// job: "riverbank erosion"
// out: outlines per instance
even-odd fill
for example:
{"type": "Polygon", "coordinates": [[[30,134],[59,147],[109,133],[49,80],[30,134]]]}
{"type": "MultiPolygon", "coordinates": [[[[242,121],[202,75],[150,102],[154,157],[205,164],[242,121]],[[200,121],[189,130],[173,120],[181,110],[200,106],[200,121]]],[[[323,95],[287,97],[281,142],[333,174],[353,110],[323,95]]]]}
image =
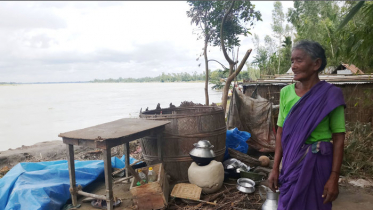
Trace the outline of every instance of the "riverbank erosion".
{"type": "MultiPolygon", "coordinates": [[[[51,141],[41,142],[34,145],[21,147],[0,152],[0,174],[0,178],[15,165],[21,162],[36,162],[60,160],[66,159],[66,145],[60,140],[51,141]]],[[[373,202],[373,187],[370,186],[360,187],[349,184],[352,180],[348,178],[341,178],[340,183],[340,192],[339,197],[333,204],[333,210],[354,210],[358,209],[365,210],[371,209],[373,202]]],[[[130,209],[133,207],[132,196],[129,190],[130,184],[123,183],[113,184],[114,193],[118,198],[122,199],[121,209],[130,209]]],[[[75,160],[102,160],[102,151],[86,147],[74,146],[75,160]]],[[[104,180],[100,180],[86,189],[88,191],[97,194],[105,194],[105,184],[104,180]]],[[[134,141],[130,146],[130,150],[131,156],[137,159],[142,159],[141,154],[141,150],[137,141],[134,141]]],[[[123,153],[122,148],[119,146],[112,149],[112,155],[120,157],[123,153]]],[[[83,197],[80,197],[78,203],[82,204],[81,209],[92,209],[91,203],[85,203],[82,201],[83,197]]],[[[371,182],[368,178],[367,182],[371,182]]]]}
{"type": "MultiPolygon", "coordinates": [[[[6,172],[16,165],[21,162],[41,162],[45,161],[66,160],[66,145],[60,140],[56,140],[52,141],[48,141],[37,143],[33,145],[29,146],[22,146],[15,149],[9,149],[5,151],[0,151],[0,178],[6,174],[6,172]]],[[[102,160],[102,151],[100,150],[89,148],[88,147],[74,146],[74,152],[75,160],[102,160]]],[[[141,150],[138,141],[130,142],[130,150],[131,156],[137,159],[142,159],[141,150]]],[[[112,148],[112,156],[122,157],[123,153],[123,148],[119,146],[112,148]]]]}

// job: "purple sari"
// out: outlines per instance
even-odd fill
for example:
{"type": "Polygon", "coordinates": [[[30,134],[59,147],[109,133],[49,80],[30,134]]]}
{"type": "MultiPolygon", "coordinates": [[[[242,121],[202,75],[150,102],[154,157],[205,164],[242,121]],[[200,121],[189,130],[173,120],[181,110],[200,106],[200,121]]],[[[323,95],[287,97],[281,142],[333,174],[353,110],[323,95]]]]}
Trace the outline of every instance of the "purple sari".
{"type": "Polygon", "coordinates": [[[322,197],[324,186],[329,178],[331,172],[333,157],[333,147],[331,143],[327,142],[318,142],[311,145],[306,145],[305,142],[312,132],[322,120],[325,117],[338,106],[345,105],[342,91],[338,88],[324,81],[321,81],[314,86],[293,106],[285,120],[283,127],[282,139],[281,140],[283,152],[282,167],[279,177],[280,191],[279,205],[278,210],[331,210],[332,203],[323,204],[323,199],[322,197]]]}

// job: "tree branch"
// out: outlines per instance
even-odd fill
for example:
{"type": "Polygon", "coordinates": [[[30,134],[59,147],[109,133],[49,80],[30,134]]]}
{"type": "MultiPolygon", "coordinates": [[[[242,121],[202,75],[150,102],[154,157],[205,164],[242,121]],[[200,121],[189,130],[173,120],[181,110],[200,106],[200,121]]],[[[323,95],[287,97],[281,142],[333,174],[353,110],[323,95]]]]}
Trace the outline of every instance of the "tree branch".
{"type": "Polygon", "coordinates": [[[214,61],[220,64],[225,70],[229,68],[226,68],[223,64],[216,60],[212,59],[209,59],[211,60],[207,60],[209,61],[207,62],[214,61]]]}
{"type": "Polygon", "coordinates": [[[232,11],[235,1],[232,1],[232,3],[229,8],[227,12],[224,16],[222,20],[220,31],[220,38],[222,50],[225,58],[228,62],[229,64],[233,64],[234,66],[234,61],[228,56],[225,46],[224,41],[223,30],[223,26],[225,22],[227,17],[232,11]]]}
{"type": "Polygon", "coordinates": [[[238,67],[234,73],[228,77],[226,83],[229,83],[229,85],[240,72],[242,70],[243,66],[246,62],[246,61],[251,53],[252,51],[252,49],[249,49],[246,53],[244,57],[243,58],[243,59],[238,67]]]}

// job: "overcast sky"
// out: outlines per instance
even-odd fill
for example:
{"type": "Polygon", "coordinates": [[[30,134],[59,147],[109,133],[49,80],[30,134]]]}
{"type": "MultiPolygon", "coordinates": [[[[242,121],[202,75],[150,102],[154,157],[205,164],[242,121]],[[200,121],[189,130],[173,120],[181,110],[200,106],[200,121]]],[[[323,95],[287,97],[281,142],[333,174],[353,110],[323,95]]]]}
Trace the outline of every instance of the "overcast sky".
{"type": "MultiPolygon", "coordinates": [[[[57,2],[8,2],[0,1],[0,82],[52,82],[75,81],[87,81],[98,79],[157,76],[163,73],[194,72],[203,73],[204,65],[198,66],[201,61],[195,60],[202,51],[203,41],[198,41],[186,13],[189,8],[188,4],[182,1],[148,2],[141,1],[137,2],[57,2]]],[[[256,22],[251,32],[256,33],[263,39],[266,34],[272,35],[271,29],[273,2],[268,0],[261,2],[254,2],[256,9],[261,12],[263,21],[256,22]]],[[[252,36],[242,38],[239,60],[248,49],[253,48],[252,36]]],[[[217,47],[212,49],[208,55],[210,59],[215,59],[227,65],[221,51],[217,47]]],[[[293,6],[293,2],[282,2],[285,11],[293,6]]],[[[210,69],[221,68],[217,63],[210,63],[210,69]]]]}

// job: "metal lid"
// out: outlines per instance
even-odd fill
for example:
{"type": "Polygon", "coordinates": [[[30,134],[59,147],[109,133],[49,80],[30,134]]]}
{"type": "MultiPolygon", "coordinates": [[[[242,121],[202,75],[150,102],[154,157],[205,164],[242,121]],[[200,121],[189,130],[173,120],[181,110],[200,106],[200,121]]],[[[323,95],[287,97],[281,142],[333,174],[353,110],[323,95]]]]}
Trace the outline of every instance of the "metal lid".
{"type": "Polygon", "coordinates": [[[202,140],[198,141],[199,142],[192,144],[196,147],[203,148],[212,148],[215,146],[211,145],[211,143],[207,140],[202,140]]]}

